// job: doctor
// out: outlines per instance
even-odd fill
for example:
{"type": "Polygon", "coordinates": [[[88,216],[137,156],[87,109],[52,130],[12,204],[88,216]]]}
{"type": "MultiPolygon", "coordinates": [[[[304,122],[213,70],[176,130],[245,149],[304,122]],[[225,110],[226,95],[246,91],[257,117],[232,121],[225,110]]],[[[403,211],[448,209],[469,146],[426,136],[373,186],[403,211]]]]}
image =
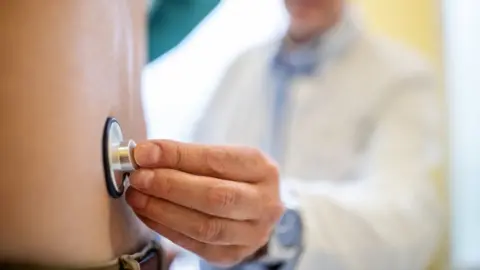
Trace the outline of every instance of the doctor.
{"type": "MultiPolygon", "coordinates": [[[[443,223],[441,206],[438,200],[431,172],[439,165],[441,149],[440,110],[436,98],[436,88],[431,71],[419,56],[398,44],[372,35],[364,30],[358,17],[343,0],[284,0],[291,21],[288,30],[283,38],[246,51],[229,68],[195,131],[195,140],[204,143],[248,145],[259,148],[270,154],[280,165],[282,183],[287,193],[297,201],[296,211],[301,218],[295,227],[300,240],[295,243],[303,253],[290,268],[304,270],[322,269],[337,270],[351,269],[386,270],[421,270],[429,266],[443,223]]],[[[265,269],[266,261],[278,255],[278,247],[270,245],[235,269],[265,269]]],[[[202,269],[218,269],[202,261],[202,269]]]]}

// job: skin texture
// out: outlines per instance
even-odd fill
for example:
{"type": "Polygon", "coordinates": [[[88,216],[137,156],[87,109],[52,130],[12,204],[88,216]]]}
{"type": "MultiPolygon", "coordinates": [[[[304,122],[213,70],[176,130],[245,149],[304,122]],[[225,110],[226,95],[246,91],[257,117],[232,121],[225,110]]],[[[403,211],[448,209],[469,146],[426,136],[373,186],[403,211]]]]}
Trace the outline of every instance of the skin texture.
{"type": "Polygon", "coordinates": [[[285,5],[290,17],[290,23],[288,32],[288,36],[293,43],[300,43],[311,40],[314,37],[323,33],[333,26],[339,19],[344,5],[344,0],[285,0],[285,5]]]}
{"type": "MultiPolygon", "coordinates": [[[[267,157],[257,150],[241,147],[211,146],[179,143],[171,141],[152,141],[139,144],[135,151],[135,158],[141,169],[131,175],[131,187],[127,192],[127,200],[137,214],[148,226],[182,247],[194,252],[213,264],[224,266],[234,265],[260,250],[267,243],[273,227],[283,212],[279,197],[278,169],[267,157]]],[[[291,17],[291,21],[287,40],[292,48],[300,43],[307,42],[331,28],[340,18],[343,5],[343,0],[286,0],[285,4],[291,17]]]]}
{"type": "Polygon", "coordinates": [[[134,210],[148,226],[182,247],[194,252],[213,264],[227,266],[240,262],[265,245],[274,227],[284,210],[279,197],[279,173],[277,167],[259,150],[243,147],[188,144],[162,140],[139,143],[133,155],[141,169],[131,175],[131,187],[127,192],[127,200],[134,210]]]}
{"type": "Polygon", "coordinates": [[[101,141],[103,127],[108,116],[114,116],[120,121],[126,137],[139,141],[146,139],[140,97],[140,72],[144,62],[145,1],[132,0],[98,0],[94,1],[72,0],[51,0],[39,1],[17,0],[2,2],[0,10],[0,30],[2,37],[0,44],[0,79],[2,85],[0,103],[2,170],[3,176],[0,182],[0,261],[81,266],[102,263],[125,253],[135,252],[151,238],[153,229],[179,245],[196,253],[215,264],[228,265],[242,260],[263,246],[283,211],[279,197],[278,168],[258,150],[241,147],[205,146],[167,141],[154,141],[139,143],[135,151],[136,162],[143,168],[131,175],[132,188],[127,191],[127,200],[145,225],[134,214],[123,199],[113,200],[107,196],[101,156],[101,141]]]}
{"type": "Polygon", "coordinates": [[[101,157],[101,139],[103,127],[107,116],[114,116],[120,121],[126,136],[138,140],[146,139],[140,97],[140,72],[144,62],[144,31],[145,1],[127,0],[98,0],[94,1],[72,0],[48,0],[40,1],[16,0],[12,1],[2,1],[0,11],[0,83],[1,165],[0,198],[0,261],[15,261],[64,265],[87,265],[105,262],[123,253],[138,251],[151,237],[151,231],[139,221],[123,199],[113,200],[107,195],[101,157]]]}

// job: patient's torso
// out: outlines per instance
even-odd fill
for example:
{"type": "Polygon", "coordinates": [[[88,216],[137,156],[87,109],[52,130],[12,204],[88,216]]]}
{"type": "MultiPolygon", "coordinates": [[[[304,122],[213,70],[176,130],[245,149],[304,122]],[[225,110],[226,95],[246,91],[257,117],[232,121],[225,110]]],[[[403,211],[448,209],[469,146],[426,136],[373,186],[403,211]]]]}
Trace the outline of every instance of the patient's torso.
{"type": "Polygon", "coordinates": [[[0,10],[0,73],[1,97],[0,130],[1,170],[3,174],[0,183],[0,260],[16,260],[58,264],[88,264],[106,261],[122,253],[136,250],[150,237],[151,232],[143,226],[129,209],[123,199],[113,200],[108,197],[103,173],[101,146],[102,130],[107,116],[113,116],[119,120],[126,136],[138,140],[146,138],[140,96],[140,74],[144,59],[144,1],[129,0],[65,1],[58,0],[38,1],[19,0],[5,2],[0,10]]]}

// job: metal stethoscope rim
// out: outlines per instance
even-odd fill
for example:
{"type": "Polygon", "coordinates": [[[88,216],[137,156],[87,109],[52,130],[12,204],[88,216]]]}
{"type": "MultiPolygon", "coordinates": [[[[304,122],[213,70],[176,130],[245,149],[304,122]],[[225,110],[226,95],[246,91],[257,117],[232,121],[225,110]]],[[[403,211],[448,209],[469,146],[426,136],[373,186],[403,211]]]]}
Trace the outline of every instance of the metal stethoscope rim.
{"type": "Polygon", "coordinates": [[[107,186],[107,191],[112,198],[118,198],[122,196],[125,190],[125,181],[128,177],[130,172],[132,172],[138,168],[133,157],[133,151],[136,145],[133,140],[124,141],[123,133],[119,123],[114,117],[108,117],[103,131],[102,146],[102,157],[104,170],[104,174],[107,186]]]}

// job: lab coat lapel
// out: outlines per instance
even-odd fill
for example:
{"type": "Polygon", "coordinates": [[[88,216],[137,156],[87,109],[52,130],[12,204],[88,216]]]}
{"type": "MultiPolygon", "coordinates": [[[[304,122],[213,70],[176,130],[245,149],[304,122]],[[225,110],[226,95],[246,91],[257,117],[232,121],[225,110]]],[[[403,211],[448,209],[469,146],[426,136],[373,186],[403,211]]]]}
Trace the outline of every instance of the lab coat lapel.
{"type": "Polygon", "coordinates": [[[259,148],[264,149],[267,131],[269,126],[269,122],[271,107],[270,105],[272,84],[270,78],[268,67],[267,55],[269,55],[269,50],[266,48],[257,55],[252,56],[246,64],[249,68],[244,70],[244,73],[238,77],[245,78],[246,82],[242,83],[241,89],[236,86],[234,91],[240,91],[244,94],[239,95],[239,100],[237,100],[238,108],[236,109],[228,128],[227,135],[228,141],[234,144],[246,145],[259,148]]]}
{"type": "Polygon", "coordinates": [[[343,80],[336,75],[335,70],[339,63],[333,63],[325,72],[320,75],[309,77],[301,77],[296,79],[292,84],[292,93],[290,117],[290,126],[286,142],[286,148],[284,168],[286,174],[293,175],[303,179],[318,178],[319,174],[318,169],[319,161],[317,157],[330,153],[327,147],[336,147],[328,142],[330,137],[335,136],[335,130],[332,126],[331,118],[338,118],[337,112],[342,110],[337,107],[345,88],[343,80]],[[305,168],[312,168],[312,171],[305,170],[305,168]]]}
{"type": "Polygon", "coordinates": [[[301,176],[305,179],[312,178],[318,178],[322,174],[317,167],[322,157],[331,169],[325,176],[331,177],[338,172],[342,171],[342,165],[350,162],[339,162],[348,158],[340,148],[346,148],[347,144],[343,146],[339,142],[343,138],[336,138],[337,127],[341,126],[345,123],[333,123],[331,118],[349,120],[345,115],[349,115],[350,102],[357,102],[352,96],[355,90],[350,81],[343,78],[355,78],[355,73],[348,68],[350,59],[349,55],[353,52],[352,48],[354,41],[359,35],[358,25],[352,17],[347,16],[344,21],[329,33],[324,40],[324,44],[320,47],[318,52],[322,61],[314,74],[310,76],[304,76],[298,77],[293,81],[291,89],[291,105],[289,127],[287,136],[284,168],[287,174],[301,176]],[[338,147],[338,151],[330,149],[338,147]],[[311,167],[311,171],[304,170],[311,167]]]}

